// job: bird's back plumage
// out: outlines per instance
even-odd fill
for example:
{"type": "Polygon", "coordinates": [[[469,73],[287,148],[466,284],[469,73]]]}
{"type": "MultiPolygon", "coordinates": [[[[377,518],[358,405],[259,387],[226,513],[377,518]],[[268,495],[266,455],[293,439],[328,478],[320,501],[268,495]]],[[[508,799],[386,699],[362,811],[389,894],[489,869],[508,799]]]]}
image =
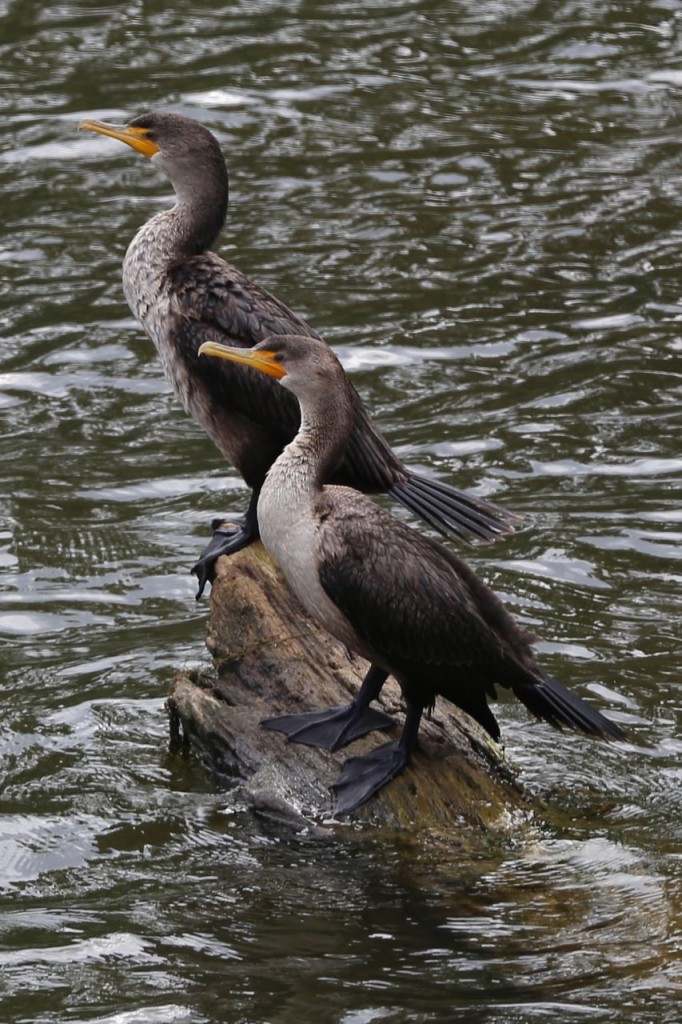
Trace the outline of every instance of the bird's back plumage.
{"type": "Polygon", "coordinates": [[[384,665],[398,678],[408,700],[425,708],[440,694],[470,713],[496,739],[500,730],[486,702],[496,697],[496,686],[510,688],[533,714],[555,726],[564,726],[598,736],[623,737],[619,729],[575,694],[540,670],[532,648],[535,636],[516,622],[493,591],[456,554],[406,526],[369,500],[344,489],[326,488],[319,503],[319,571],[323,588],[350,623],[374,662],[384,665]]]}

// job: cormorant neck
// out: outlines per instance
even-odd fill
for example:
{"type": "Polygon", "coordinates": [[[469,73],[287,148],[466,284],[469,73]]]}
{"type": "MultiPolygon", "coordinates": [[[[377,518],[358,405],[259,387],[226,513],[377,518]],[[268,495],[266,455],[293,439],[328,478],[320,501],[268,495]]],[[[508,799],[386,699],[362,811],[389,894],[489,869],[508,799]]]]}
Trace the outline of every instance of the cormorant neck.
{"type": "Polygon", "coordinates": [[[288,445],[281,458],[288,461],[291,466],[295,465],[298,478],[305,478],[308,487],[315,491],[320,490],[325,482],[329,481],[343,458],[352,429],[354,418],[352,396],[344,375],[333,387],[325,389],[325,394],[311,396],[306,394],[299,396],[301,411],[301,424],[295,439],[288,445]]]}
{"type": "Polygon", "coordinates": [[[222,155],[218,153],[218,159],[199,167],[195,165],[189,169],[175,166],[171,178],[178,202],[171,212],[174,223],[174,241],[178,256],[197,255],[212,248],[224,224],[227,214],[229,191],[227,170],[222,155]]]}

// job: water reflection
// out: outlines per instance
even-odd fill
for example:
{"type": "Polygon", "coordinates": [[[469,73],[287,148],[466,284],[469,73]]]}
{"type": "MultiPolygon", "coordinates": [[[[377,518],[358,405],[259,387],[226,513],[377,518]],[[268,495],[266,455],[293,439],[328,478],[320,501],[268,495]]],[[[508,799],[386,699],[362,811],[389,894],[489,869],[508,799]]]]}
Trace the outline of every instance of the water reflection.
{"type": "Polygon", "coordinates": [[[565,1019],[572,1020],[589,1010],[598,1018],[646,981],[649,998],[664,1011],[666,995],[676,983],[667,938],[677,923],[661,877],[636,853],[603,837],[576,840],[529,837],[509,849],[474,843],[464,854],[422,847],[421,854],[399,837],[393,842],[297,840],[268,831],[243,839],[245,822],[215,808],[200,821],[121,829],[99,839],[107,864],[92,864],[87,872],[63,871],[58,891],[78,885],[80,911],[14,915],[5,920],[4,933],[12,952],[0,955],[10,991],[18,992],[29,965],[43,988],[57,993],[77,963],[82,984],[103,972],[115,989],[127,973],[125,1006],[132,1012],[151,987],[190,1003],[199,1018],[214,1019],[221,1000],[251,1019],[292,1019],[322,1001],[338,1019],[373,1019],[366,1014],[398,1015],[406,1005],[430,1019],[468,1019],[504,1019],[485,1014],[507,1013],[509,1019],[530,1019],[542,1008],[564,1006],[565,1019]],[[160,902],[157,871],[165,873],[167,889],[160,902]],[[31,939],[39,937],[42,949],[30,949],[31,939]]]}

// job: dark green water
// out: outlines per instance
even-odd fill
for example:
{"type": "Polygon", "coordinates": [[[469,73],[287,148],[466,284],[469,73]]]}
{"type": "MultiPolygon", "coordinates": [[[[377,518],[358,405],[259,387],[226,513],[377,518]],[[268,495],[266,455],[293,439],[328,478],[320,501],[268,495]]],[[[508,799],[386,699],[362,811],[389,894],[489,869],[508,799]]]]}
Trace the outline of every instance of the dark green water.
{"type": "Polygon", "coordinates": [[[0,467],[0,631],[3,697],[0,844],[0,1018],[4,1022],[131,1024],[277,1024],[463,1021],[483,1024],[603,1021],[676,1024],[682,1019],[681,508],[682,288],[682,3],[568,2],[199,2],[56,5],[0,0],[0,203],[0,467]],[[499,709],[506,749],[526,786],[548,807],[529,829],[467,845],[467,855],[424,846],[420,854],[394,837],[298,838],[266,828],[236,810],[197,765],[168,757],[164,695],[175,670],[204,662],[205,604],[195,605],[189,570],[214,515],[243,508],[244,488],[168,393],[155,354],[128,314],[120,287],[120,260],[136,226],[168,201],[169,186],[146,162],[112,141],[75,132],[83,115],[118,120],[157,105],[196,115],[218,133],[232,167],[232,209],[222,251],[305,315],[334,344],[381,425],[406,458],[525,514],[528,527],[516,537],[470,557],[525,622],[542,634],[544,663],[630,728],[632,744],[607,748],[535,726],[509,701],[499,709]]]}

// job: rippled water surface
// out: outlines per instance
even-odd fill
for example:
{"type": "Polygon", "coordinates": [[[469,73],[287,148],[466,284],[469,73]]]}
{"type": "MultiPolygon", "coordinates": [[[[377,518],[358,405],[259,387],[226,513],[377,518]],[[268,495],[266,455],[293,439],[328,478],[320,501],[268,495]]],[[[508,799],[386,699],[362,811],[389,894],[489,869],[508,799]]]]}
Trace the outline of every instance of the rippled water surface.
{"type": "Polygon", "coordinates": [[[0,626],[4,694],[0,860],[0,1015],[5,1022],[128,1024],[309,1022],[679,1022],[682,1018],[682,771],[680,767],[682,275],[682,4],[573,2],[293,2],[58,4],[0,0],[0,77],[5,115],[0,126],[0,418],[0,626]],[[406,459],[525,514],[525,530],[470,557],[528,626],[542,633],[544,663],[628,727],[633,742],[608,748],[530,724],[524,710],[508,701],[499,709],[507,752],[539,806],[534,821],[497,840],[456,836],[448,847],[349,831],[346,838],[291,837],[238,812],[196,763],[169,757],[164,697],[175,670],[208,661],[202,640],[207,604],[195,604],[189,570],[215,514],[243,509],[246,491],[170,394],[151,346],[129,316],[120,287],[121,256],[137,225],[168,202],[169,186],[155,169],[115,142],[75,131],[83,115],[118,120],[158,105],[199,117],[216,132],[230,160],[233,203],[222,251],[305,315],[335,346],[385,431],[406,459]]]}

